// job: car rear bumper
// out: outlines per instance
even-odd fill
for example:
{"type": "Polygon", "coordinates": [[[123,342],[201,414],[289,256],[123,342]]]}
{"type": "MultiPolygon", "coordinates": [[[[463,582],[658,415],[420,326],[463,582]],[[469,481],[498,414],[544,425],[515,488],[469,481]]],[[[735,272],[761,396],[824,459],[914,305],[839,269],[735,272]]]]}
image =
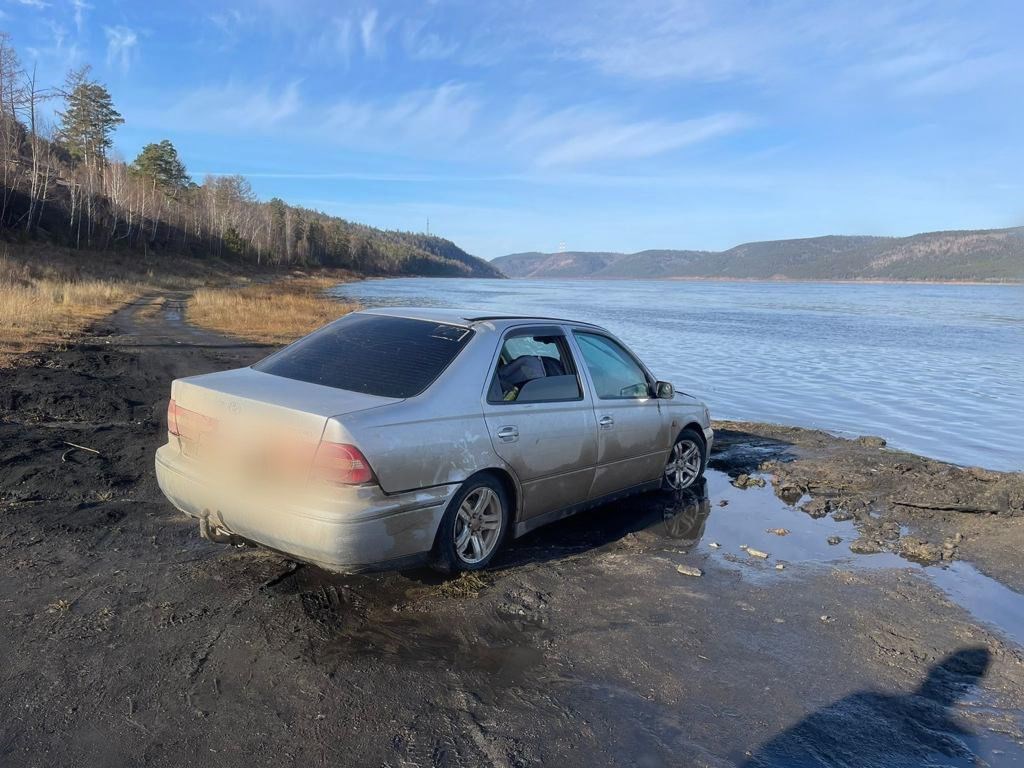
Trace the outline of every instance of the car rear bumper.
{"type": "Polygon", "coordinates": [[[197,463],[183,457],[174,445],[166,444],[157,451],[155,461],[158,484],[165,496],[181,511],[198,520],[206,519],[211,530],[235,536],[330,570],[348,572],[414,560],[432,550],[437,529],[448,503],[458,486],[448,485],[389,495],[376,486],[339,488],[336,495],[300,505],[288,501],[271,503],[237,491],[216,487],[199,473],[197,463]]]}
{"type": "Polygon", "coordinates": [[[710,426],[702,429],[706,445],[706,455],[710,457],[713,445],[714,437],[714,431],[710,426]]]}

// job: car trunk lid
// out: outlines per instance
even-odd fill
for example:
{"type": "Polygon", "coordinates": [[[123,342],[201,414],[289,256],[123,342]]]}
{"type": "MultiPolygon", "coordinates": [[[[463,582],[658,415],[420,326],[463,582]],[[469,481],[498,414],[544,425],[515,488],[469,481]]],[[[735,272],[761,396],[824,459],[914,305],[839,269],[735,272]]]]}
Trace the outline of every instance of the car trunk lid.
{"type": "Polygon", "coordinates": [[[205,474],[215,472],[220,476],[245,476],[250,481],[277,479],[283,474],[296,482],[305,481],[328,419],[394,403],[401,400],[326,387],[243,368],[176,380],[172,385],[172,397],[179,414],[178,445],[185,457],[201,460],[199,470],[205,474]]]}

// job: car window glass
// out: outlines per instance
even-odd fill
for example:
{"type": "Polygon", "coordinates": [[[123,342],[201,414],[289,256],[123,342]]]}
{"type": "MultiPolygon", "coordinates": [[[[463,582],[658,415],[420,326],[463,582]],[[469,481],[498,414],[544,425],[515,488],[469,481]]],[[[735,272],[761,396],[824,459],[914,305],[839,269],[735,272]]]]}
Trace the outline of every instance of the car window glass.
{"type": "Polygon", "coordinates": [[[353,313],[320,329],[254,365],[254,369],[269,374],[340,389],[393,398],[407,398],[421,393],[455,358],[474,334],[470,329],[419,320],[371,314],[353,313]]]}
{"type": "Polygon", "coordinates": [[[576,333],[575,336],[594,384],[596,395],[602,399],[639,399],[649,397],[649,383],[643,370],[631,355],[620,345],[607,337],[595,334],[576,333]]]}
{"type": "Polygon", "coordinates": [[[519,335],[504,340],[488,395],[489,402],[547,402],[580,399],[582,396],[575,370],[563,336],[541,336],[519,335]]]}

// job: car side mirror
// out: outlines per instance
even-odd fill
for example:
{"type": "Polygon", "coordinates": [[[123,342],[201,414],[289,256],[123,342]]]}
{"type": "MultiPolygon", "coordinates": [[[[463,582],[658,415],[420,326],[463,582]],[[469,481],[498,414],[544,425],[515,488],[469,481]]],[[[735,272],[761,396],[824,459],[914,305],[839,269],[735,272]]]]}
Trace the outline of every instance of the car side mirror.
{"type": "Polygon", "coordinates": [[[662,381],[657,381],[655,387],[656,397],[659,399],[674,399],[674,387],[670,382],[662,381]]]}

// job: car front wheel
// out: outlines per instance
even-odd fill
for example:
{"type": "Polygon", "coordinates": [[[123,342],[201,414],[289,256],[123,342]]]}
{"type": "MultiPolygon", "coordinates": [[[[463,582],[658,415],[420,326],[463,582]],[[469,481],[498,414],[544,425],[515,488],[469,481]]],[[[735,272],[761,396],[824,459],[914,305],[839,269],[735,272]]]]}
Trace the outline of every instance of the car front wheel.
{"type": "Polygon", "coordinates": [[[506,534],[509,517],[509,504],[507,492],[501,482],[489,475],[481,475],[466,482],[450,503],[440,526],[436,548],[436,565],[446,573],[483,569],[491,562],[506,534]]]}
{"type": "Polygon", "coordinates": [[[703,475],[706,461],[706,450],[704,441],[693,429],[687,428],[681,432],[669,453],[663,476],[662,487],[668,490],[676,491],[685,489],[691,486],[703,475]]]}

